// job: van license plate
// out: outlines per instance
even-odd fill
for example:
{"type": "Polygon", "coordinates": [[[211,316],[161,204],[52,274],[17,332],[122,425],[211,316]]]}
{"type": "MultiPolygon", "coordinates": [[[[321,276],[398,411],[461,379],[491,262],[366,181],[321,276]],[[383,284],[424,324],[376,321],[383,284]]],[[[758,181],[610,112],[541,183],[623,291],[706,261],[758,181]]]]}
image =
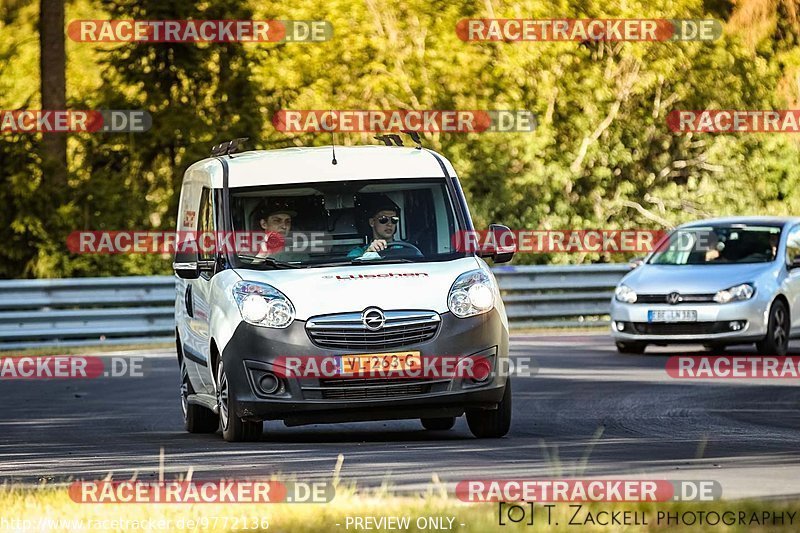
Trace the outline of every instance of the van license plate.
{"type": "Polygon", "coordinates": [[[366,354],[348,355],[340,356],[339,369],[342,374],[353,374],[375,372],[381,371],[386,372],[413,370],[417,370],[421,368],[421,356],[419,351],[404,352],[377,354],[366,354]]]}
{"type": "Polygon", "coordinates": [[[693,322],[697,321],[697,310],[650,310],[648,313],[648,322],[693,322]]]}

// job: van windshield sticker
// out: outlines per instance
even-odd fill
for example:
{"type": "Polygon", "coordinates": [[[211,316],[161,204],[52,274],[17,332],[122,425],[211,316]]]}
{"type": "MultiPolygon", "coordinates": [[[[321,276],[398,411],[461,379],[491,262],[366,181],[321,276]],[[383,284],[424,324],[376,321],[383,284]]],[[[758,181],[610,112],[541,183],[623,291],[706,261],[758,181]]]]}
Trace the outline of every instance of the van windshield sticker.
{"type": "Polygon", "coordinates": [[[392,278],[426,277],[428,277],[428,273],[423,272],[401,273],[396,273],[392,272],[390,273],[368,274],[350,274],[331,276],[322,276],[325,278],[334,278],[338,280],[367,279],[392,278]]]}

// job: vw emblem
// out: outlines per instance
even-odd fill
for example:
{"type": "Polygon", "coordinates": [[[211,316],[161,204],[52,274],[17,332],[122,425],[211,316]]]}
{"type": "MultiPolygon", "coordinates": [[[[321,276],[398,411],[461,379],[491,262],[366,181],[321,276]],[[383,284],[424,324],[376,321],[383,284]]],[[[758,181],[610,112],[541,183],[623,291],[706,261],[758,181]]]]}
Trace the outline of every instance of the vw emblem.
{"type": "Polygon", "coordinates": [[[382,329],[385,323],[385,316],[382,310],[375,308],[368,308],[362,312],[362,322],[367,329],[371,331],[376,331],[382,329]]]}
{"type": "Polygon", "coordinates": [[[672,304],[670,305],[675,305],[682,301],[681,295],[680,294],[676,292],[672,292],[667,295],[667,303],[672,304]]]}

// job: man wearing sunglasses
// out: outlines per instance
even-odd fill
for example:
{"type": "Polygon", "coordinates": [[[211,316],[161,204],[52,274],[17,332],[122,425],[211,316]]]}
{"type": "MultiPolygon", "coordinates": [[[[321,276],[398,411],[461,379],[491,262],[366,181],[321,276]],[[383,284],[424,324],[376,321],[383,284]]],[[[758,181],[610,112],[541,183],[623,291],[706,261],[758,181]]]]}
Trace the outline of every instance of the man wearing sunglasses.
{"type": "Polygon", "coordinates": [[[362,246],[355,248],[348,253],[348,258],[355,258],[374,259],[379,257],[378,252],[385,250],[389,244],[393,241],[399,222],[399,212],[398,208],[392,205],[382,205],[373,210],[373,215],[367,220],[372,230],[372,242],[368,245],[362,246]]]}

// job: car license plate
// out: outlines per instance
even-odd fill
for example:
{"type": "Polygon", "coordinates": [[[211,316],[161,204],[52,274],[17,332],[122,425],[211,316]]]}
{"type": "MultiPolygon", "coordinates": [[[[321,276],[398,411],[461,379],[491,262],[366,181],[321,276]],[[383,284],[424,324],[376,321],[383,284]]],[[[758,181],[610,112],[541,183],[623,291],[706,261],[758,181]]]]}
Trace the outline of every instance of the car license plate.
{"type": "Polygon", "coordinates": [[[692,322],[697,321],[697,310],[648,310],[648,322],[692,322]]]}
{"type": "Polygon", "coordinates": [[[413,370],[417,370],[421,368],[421,356],[419,351],[401,352],[377,354],[368,354],[346,355],[340,356],[339,367],[340,372],[344,374],[353,374],[375,372],[381,371],[385,372],[413,370]]]}

